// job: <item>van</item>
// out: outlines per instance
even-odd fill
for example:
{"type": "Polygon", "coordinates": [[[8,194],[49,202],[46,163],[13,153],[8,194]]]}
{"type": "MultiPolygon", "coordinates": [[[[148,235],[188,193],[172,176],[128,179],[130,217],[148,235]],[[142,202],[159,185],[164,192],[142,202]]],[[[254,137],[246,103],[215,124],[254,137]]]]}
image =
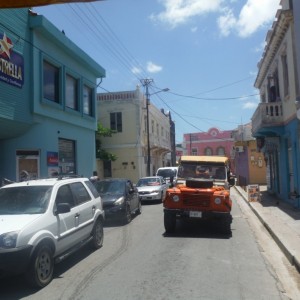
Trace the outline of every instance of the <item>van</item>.
{"type": "Polygon", "coordinates": [[[156,176],[159,176],[163,177],[166,182],[166,184],[170,185],[171,177],[173,178],[173,181],[176,181],[177,177],[178,167],[162,167],[157,169],[156,176]]]}

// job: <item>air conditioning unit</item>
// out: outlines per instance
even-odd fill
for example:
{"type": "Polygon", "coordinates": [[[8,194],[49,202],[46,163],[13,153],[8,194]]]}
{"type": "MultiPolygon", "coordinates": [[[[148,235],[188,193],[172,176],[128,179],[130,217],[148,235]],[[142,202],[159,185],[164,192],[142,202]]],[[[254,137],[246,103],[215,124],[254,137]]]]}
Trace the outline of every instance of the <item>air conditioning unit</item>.
{"type": "Polygon", "coordinates": [[[244,152],[244,146],[235,146],[235,151],[239,153],[244,152]]]}

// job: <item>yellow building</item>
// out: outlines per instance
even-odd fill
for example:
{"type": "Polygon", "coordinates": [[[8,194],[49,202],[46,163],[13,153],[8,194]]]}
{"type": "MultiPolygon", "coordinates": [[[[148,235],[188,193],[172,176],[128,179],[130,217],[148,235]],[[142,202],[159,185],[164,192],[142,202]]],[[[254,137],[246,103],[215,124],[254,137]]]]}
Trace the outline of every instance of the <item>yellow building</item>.
{"type": "MultiPolygon", "coordinates": [[[[116,161],[97,161],[97,171],[101,178],[112,177],[125,177],[131,179],[134,183],[140,178],[147,175],[148,150],[147,119],[146,98],[138,87],[133,91],[127,91],[108,93],[101,93],[97,94],[97,106],[98,122],[102,124],[105,128],[109,128],[116,131],[111,137],[101,137],[102,148],[108,152],[117,156],[116,161]]],[[[167,166],[169,164],[167,153],[171,153],[170,124],[170,115],[150,104],[148,107],[149,119],[150,175],[154,175],[159,167],[167,166]]]]}

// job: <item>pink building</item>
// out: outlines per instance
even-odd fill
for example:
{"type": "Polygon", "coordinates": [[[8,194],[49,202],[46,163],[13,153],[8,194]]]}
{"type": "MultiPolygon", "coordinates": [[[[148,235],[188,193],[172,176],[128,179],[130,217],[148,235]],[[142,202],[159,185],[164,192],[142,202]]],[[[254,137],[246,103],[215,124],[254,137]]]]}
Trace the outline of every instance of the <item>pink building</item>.
{"type": "Polygon", "coordinates": [[[231,158],[232,150],[234,145],[234,141],[232,137],[232,130],[221,131],[217,128],[213,127],[206,132],[192,133],[188,134],[184,134],[184,139],[183,146],[185,149],[185,155],[205,155],[209,156],[213,155],[224,156],[231,158]]]}

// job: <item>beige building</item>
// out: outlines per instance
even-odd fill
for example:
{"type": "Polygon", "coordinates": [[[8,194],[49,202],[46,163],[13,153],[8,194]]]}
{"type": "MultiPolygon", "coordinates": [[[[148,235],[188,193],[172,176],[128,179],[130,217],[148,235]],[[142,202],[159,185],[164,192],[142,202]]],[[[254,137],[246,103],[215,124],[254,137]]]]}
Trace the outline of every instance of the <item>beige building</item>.
{"type": "MultiPolygon", "coordinates": [[[[117,156],[116,161],[97,161],[97,171],[101,178],[112,177],[125,177],[131,179],[134,183],[141,177],[146,176],[147,172],[148,150],[147,119],[146,98],[138,86],[135,91],[127,91],[108,93],[101,93],[97,94],[97,106],[98,122],[105,127],[117,131],[110,137],[101,137],[102,148],[111,153],[117,156]]],[[[151,175],[155,174],[157,169],[169,164],[167,153],[171,153],[170,132],[170,119],[169,114],[156,108],[152,103],[148,106],[149,112],[149,130],[150,152],[150,170],[151,175]]]]}

